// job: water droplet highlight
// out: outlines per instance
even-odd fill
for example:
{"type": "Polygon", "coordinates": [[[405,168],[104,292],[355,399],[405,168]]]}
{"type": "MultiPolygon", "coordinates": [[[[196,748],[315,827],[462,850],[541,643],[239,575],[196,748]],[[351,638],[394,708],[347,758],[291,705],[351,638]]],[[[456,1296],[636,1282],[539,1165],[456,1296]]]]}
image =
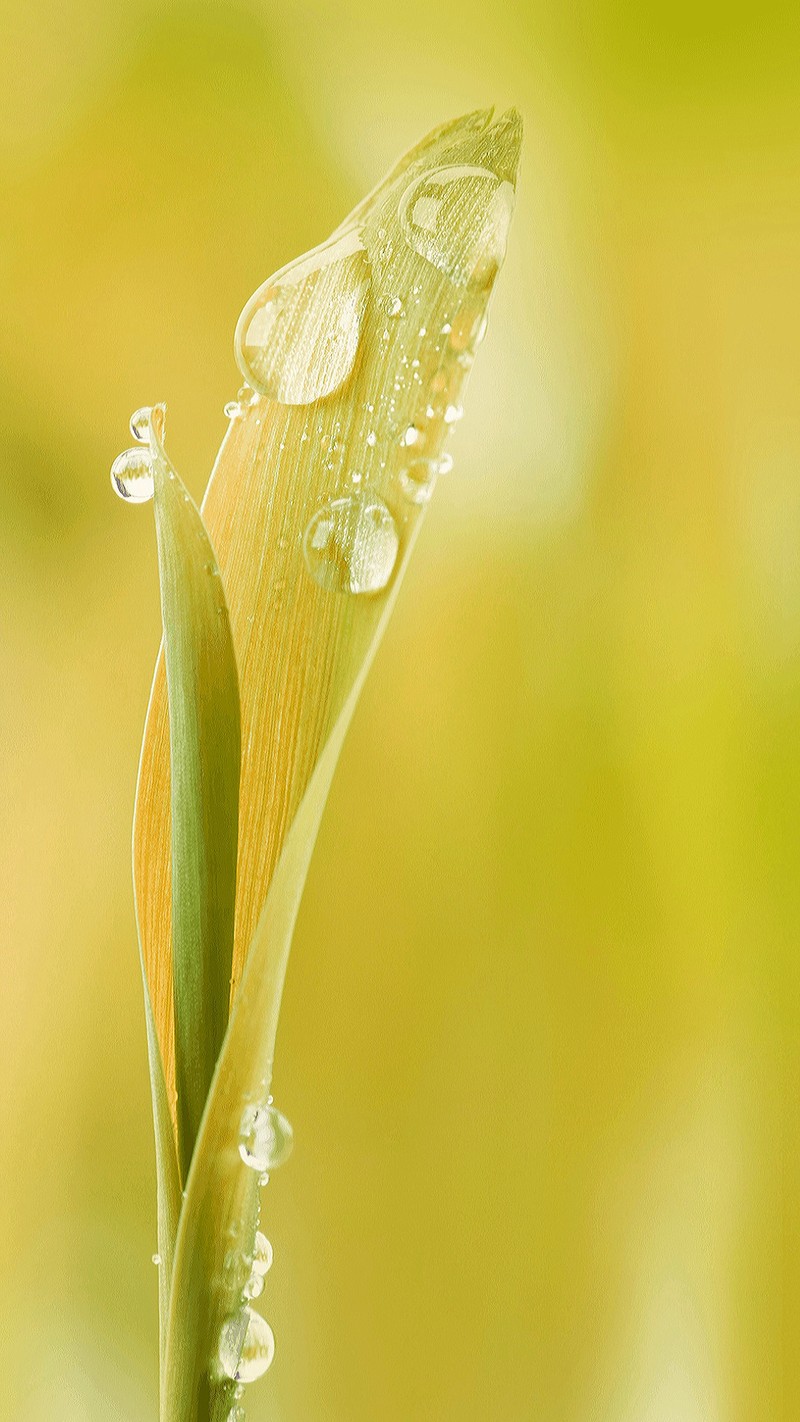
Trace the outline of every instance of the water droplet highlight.
{"type": "Polygon", "coordinates": [[[407,427],[402,436],[401,440],[401,444],[406,447],[411,447],[421,443],[423,436],[422,431],[416,426],[412,424],[407,427]]]}
{"type": "Polygon", "coordinates": [[[110,475],[113,488],[122,499],[131,503],[143,503],[152,499],[154,492],[154,476],[149,451],[142,447],[127,449],[115,459],[111,467],[110,475]]]}
{"type": "Polygon", "coordinates": [[[402,313],[403,307],[402,300],[396,296],[389,296],[386,301],[386,311],[389,317],[397,317],[402,313]]]}
{"type": "Polygon", "coordinates": [[[444,420],[449,426],[456,423],[463,417],[463,406],[450,404],[446,408],[444,414],[444,420]]]}
{"type": "Polygon", "coordinates": [[[293,1130],[287,1119],[273,1106],[262,1106],[250,1105],[244,1111],[240,1125],[239,1153],[244,1163],[260,1175],[283,1164],[290,1154],[293,1146],[293,1130]]]}
{"type": "Polygon", "coordinates": [[[307,405],[330,394],[345,382],[355,363],[370,282],[369,262],[357,229],[338,237],[283,269],[260,287],[244,308],[237,327],[235,342],[237,362],[250,385],[263,395],[288,405],[307,405]]]}
{"type": "Polygon", "coordinates": [[[230,401],[225,404],[223,412],[226,417],[230,420],[239,417],[242,413],[242,409],[240,403],[237,401],[230,401]]]}
{"type": "Polygon", "coordinates": [[[487,168],[463,166],[444,167],[424,174],[409,185],[400,202],[398,213],[404,234],[412,248],[459,286],[484,289],[490,286],[504,258],[514,202],[514,187],[487,168]]]}
{"type": "Polygon", "coordinates": [[[275,1348],[274,1336],[270,1327],[262,1317],[246,1305],[236,1314],[225,1321],[221,1328],[218,1349],[218,1361],[222,1374],[234,1381],[244,1383],[255,1381],[265,1373],[273,1360],[275,1348]]]}
{"type": "Polygon", "coordinates": [[[305,561],[311,575],[324,589],[375,594],[387,585],[394,569],[399,547],[398,533],[391,512],[379,498],[364,491],[330,501],[315,513],[306,530],[303,542],[305,561]]]}

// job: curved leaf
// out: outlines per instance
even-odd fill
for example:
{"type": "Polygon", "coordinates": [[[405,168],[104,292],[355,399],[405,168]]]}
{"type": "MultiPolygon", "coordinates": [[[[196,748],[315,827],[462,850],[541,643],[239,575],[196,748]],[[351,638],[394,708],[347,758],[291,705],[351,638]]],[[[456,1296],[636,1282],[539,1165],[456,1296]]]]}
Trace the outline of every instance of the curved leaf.
{"type": "Polygon", "coordinates": [[[238,679],[226,603],[216,559],[201,518],[163,449],[158,406],[149,421],[154,483],[154,498],[168,693],[171,796],[172,946],[178,1153],[182,1179],[186,1177],[210,1085],[227,1024],[232,959],[236,881],[240,747],[238,679]]]}
{"type": "MultiPolygon", "coordinates": [[[[242,977],[192,1161],[176,1246],[165,1369],[164,1422],[223,1422],[235,1401],[235,1384],[217,1360],[220,1329],[241,1314],[259,1208],[258,1176],[239,1154],[242,1112],[268,1101],[280,998],[296,913],[339,750],[371,658],[378,646],[434,481],[448,427],[458,415],[460,390],[485,325],[486,304],[503,253],[520,140],[520,121],[512,114],[489,126],[487,117],[449,125],[397,168],[339,232],[357,229],[368,265],[369,292],[363,307],[357,357],[347,380],[313,404],[287,405],[261,395],[243,404],[222,446],[203,509],[225,577],[240,673],[243,748],[234,978],[242,977]],[[347,539],[360,530],[358,517],[341,531],[329,511],[320,544],[314,539],[321,511],[366,489],[390,511],[400,550],[387,587],[360,594],[347,539]],[[332,549],[334,557],[321,569],[314,562],[332,549]]],[[[168,864],[161,840],[166,793],[164,703],[157,681],[146,733],[149,775],[140,792],[137,822],[140,864],[152,897],[143,908],[143,935],[164,1009],[168,864]],[[142,864],[150,854],[161,858],[157,867],[142,864]]],[[[304,332],[302,303],[293,289],[287,303],[298,339],[319,350],[318,331],[304,332]]],[[[169,1013],[163,1009],[157,1019],[169,1061],[169,1013]]],[[[327,246],[303,261],[312,273],[327,246]]],[[[317,302],[304,315],[324,321],[317,302]]]]}

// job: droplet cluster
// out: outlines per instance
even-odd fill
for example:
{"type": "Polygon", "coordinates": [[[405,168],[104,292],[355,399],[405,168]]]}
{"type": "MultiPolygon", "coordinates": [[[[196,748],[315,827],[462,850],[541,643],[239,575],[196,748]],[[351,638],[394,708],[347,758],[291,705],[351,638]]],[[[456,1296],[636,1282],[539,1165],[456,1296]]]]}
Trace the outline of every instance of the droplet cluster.
{"type": "Polygon", "coordinates": [[[165,407],[161,405],[141,407],[130,418],[130,430],[136,445],[122,452],[112,463],[110,474],[112,486],[119,497],[129,503],[140,504],[152,499],[154,492],[154,475],[149,444],[151,422],[159,422],[154,426],[162,439],[165,425],[165,407]]]}

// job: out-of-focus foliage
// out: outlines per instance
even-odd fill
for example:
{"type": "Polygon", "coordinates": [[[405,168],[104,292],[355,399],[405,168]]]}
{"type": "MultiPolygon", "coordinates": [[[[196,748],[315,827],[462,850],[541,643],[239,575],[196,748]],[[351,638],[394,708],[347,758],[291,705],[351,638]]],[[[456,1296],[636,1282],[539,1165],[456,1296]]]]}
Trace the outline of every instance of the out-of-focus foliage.
{"type": "Polygon", "coordinates": [[[170,453],[200,495],[238,378],[230,352],[235,315],[262,277],[327,234],[392,157],[444,116],[491,102],[522,107],[527,145],[509,257],[454,452],[342,759],[298,929],[281,1024],[278,1090],[298,1136],[291,1166],[269,1186],[276,1260],[267,1287],[279,1353],[250,1415],[313,1422],[520,1422],[532,1418],[772,1422],[797,1416],[797,943],[800,936],[800,387],[798,18],[788,7],[491,5],[197,5],[171,10],[79,0],[57,7],[32,2],[3,12],[0,177],[4,205],[0,508],[2,952],[0,1008],[0,1412],[25,1422],[139,1421],[156,1410],[153,1166],[129,867],[129,826],[139,738],[159,624],[150,518],[112,500],[106,472],[131,409],[158,397],[170,401],[170,453]]]}

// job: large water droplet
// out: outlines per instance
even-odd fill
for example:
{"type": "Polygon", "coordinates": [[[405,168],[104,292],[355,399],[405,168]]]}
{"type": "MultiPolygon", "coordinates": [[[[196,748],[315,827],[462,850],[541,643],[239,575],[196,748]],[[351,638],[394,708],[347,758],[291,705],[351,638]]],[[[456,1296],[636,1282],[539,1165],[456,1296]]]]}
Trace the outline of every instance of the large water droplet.
{"type": "Polygon", "coordinates": [[[224,1375],[234,1381],[248,1383],[256,1380],[266,1372],[274,1357],[275,1346],[273,1333],[266,1321],[249,1306],[245,1307],[222,1324],[218,1348],[218,1363],[224,1375]]]}
{"type": "Polygon", "coordinates": [[[459,286],[482,288],[489,287],[504,258],[514,201],[514,187],[484,167],[452,166],[425,173],[409,185],[400,202],[398,213],[405,236],[414,249],[459,286]]]}
{"type": "Polygon", "coordinates": [[[388,508],[377,496],[364,491],[330,501],[316,512],[306,530],[303,542],[305,560],[311,575],[323,588],[358,593],[376,593],[386,586],[392,574],[398,554],[399,540],[394,520],[388,508]]]}
{"type": "Polygon", "coordinates": [[[135,447],[125,451],[114,460],[110,473],[111,481],[116,493],[123,499],[132,503],[143,503],[153,498],[154,490],[154,479],[152,466],[148,450],[143,447],[135,447]]]}
{"type": "Polygon", "coordinates": [[[244,1110],[240,1125],[239,1153],[245,1164],[260,1174],[273,1169],[284,1163],[290,1154],[293,1146],[293,1130],[287,1119],[272,1105],[263,1106],[251,1105],[244,1110]]]}
{"type": "Polygon", "coordinates": [[[288,405],[306,405],[331,394],[347,379],[355,362],[370,282],[369,263],[358,231],[350,231],[286,267],[259,288],[243,310],[236,330],[235,345],[237,360],[248,382],[260,393],[288,405]]]}

